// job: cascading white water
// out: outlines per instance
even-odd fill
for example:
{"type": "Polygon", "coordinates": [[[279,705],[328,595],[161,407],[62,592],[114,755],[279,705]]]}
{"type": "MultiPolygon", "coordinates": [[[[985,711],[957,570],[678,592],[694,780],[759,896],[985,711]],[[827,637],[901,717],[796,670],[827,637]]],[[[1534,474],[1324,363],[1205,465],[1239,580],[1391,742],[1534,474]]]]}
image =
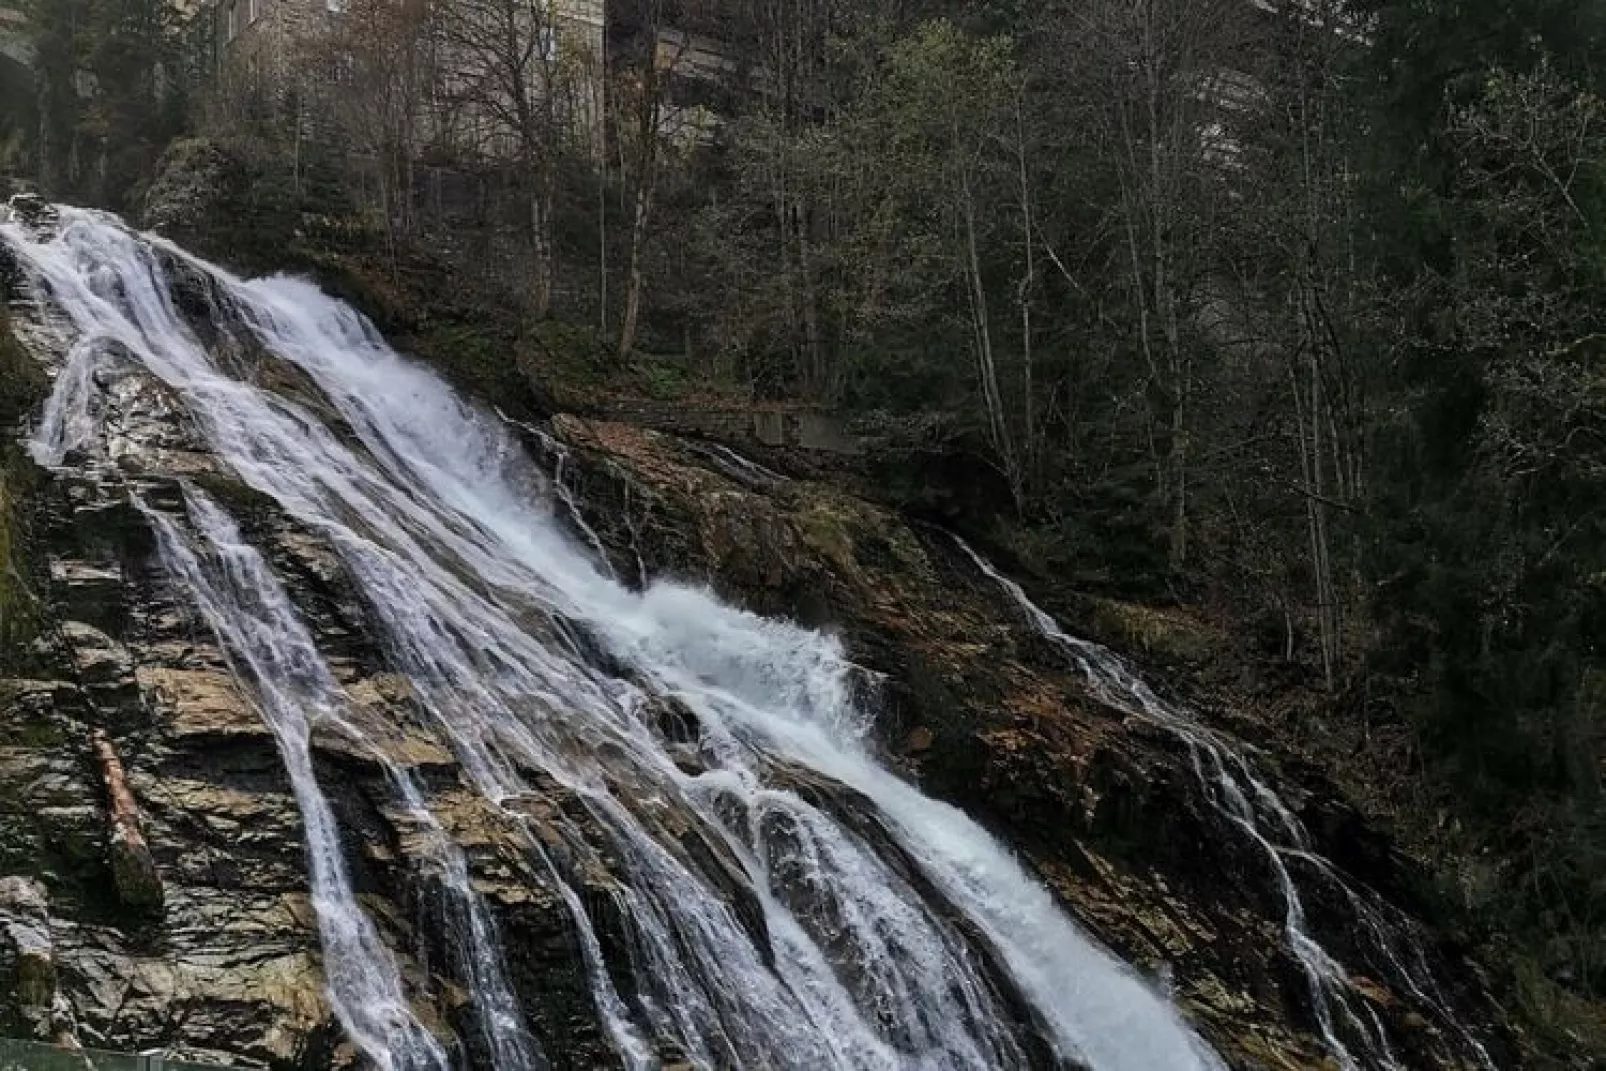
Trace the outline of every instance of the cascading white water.
{"type": "Polygon", "coordinates": [[[753,461],[722,444],[709,442],[699,444],[699,449],[721,472],[742,484],[767,488],[788,483],[787,478],[753,461]]]}
{"type": "Polygon", "coordinates": [[[1484,1047],[1456,1017],[1442,997],[1413,935],[1387,922],[1387,906],[1372,893],[1357,889],[1312,848],[1308,831],[1249,759],[1244,748],[1202,724],[1191,711],[1162,699],[1112,650],[1068,634],[1053,617],[1034,603],[1018,583],[1002,573],[967,543],[955,536],[955,542],[984,575],[1001,587],[1038,633],[1059,648],[1086,679],[1096,697],[1107,705],[1162,727],[1187,746],[1199,784],[1210,804],[1256,846],[1275,873],[1285,909],[1284,930],[1289,949],[1305,975],[1322,1039],[1339,1065],[1347,1070],[1400,1067],[1382,1023],[1373,1010],[1355,997],[1347,970],[1310,931],[1300,887],[1289,866],[1296,861],[1320,873],[1343,893],[1378,957],[1390,967],[1391,978],[1456,1035],[1470,1057],[1486,1069],[1495,1067],[1484,1047]]]}
{"type": "Polygon", "coordinates": [[[586,519],[579,504],[567,482],[568,471],[571,459],[569,448],[543,429],[527,422],[512,419],[497,408],[496,413],[504,423],[520,429],[540,443],[552,467],[551,492],[565,508],[569,522],[582,536],[593,553],[596,566],[617,580],[616,575],[599,535],[586,519]]]}
{"type": "Polygon", "coordinates": [[[325,959],[331,1005],[356,1044],[387,1071],[449,1068],[446,1052],[411,1012],[396,963],[367,915],[358,906],[342,854],[335,817],[314,775],[310,741],[313,726],[322,719],[339,719],[340,692],[273,573],[257,551],[246,543],[231,519],[204,496],[190,496],[190,512],[200,536],[194,540],[161,514],[147,511],[157,533],[164,562],[184,584],[197,607],[254,686],[262,716],[274,733],[305,825],[309,876],[325,959]]]}
{"type": "MultiPolygon", "coordinates": [[[[0,225],[0,237],[79,336],[41,426],[36,453],[46,465],[107,449],[94,369],[104,362],[134,362],[173,388],[213,450],[234,472],[336,548],[371,609],[391,660],[486,799],[520,822],[519,803],[553,784],[585,805],[597,847],[619,870],[614,896],[629,927],[630,963],[608,965],[569,873],[543,858],[577,924],[601,1019],[629,1067],[652,1066],[647,1038],[659,1039],[702,1068],[940,1070],[1026,1067],[1045,1046],[1055,1064],[1127,1071],[1184,1071],[1222,1066],[1167,1001],[1083,933],[1008,852],[958,810],[928,798],[880,766],[865,745],[871,719],[854,701],[862,674],[829,637],[731,609],[704,592],[664,583],[629,592],[561,534],[538,474],[503,426],[391,351],[356,313],[294,279],[241,281],[99,214],[66,209],[48,236],[0,225]],[[257,347],[306,374],[338,417],[250,383],[212,356],[171,302],[172,264],[208,281],[231,307],[214,330],[248,332],[257,347]],[[659,723],[667,703],[695,726],[691,759],[659,723]],[[621,997],[609,976],[631,973],[635,992],[621,997]],[[1006,988],[1027,1004],[1034,1022],[1022,1024],[1006,988]],[[687,853],[687,838],[699,839],[714,862],[687,853]],[[583,652],[605,651],[606,670],[583,652]]],[[[339,692],[271,571],[205,497],[189,495],[188,522],[155,516],[167,563],[232,650],[280,738],[305,819],[333,1005],[354,1041],[385,1068],[442,1067],[441,1047],[411,1017],[395,963],[350,895],[329,810],[312,775],[308,718],[339,718],[339,692]]],[[[519,1067],[534,1051],[492,1055],[498,1071],[519,1067]]]]}
{"type": "Polygon", "coordinates": [[[442,885],[458,963],[458,976],[465,979],[478,1011],[479,1038],[494,1068],[510,1071],[545,1071],[551,1066],[538,1040],[533,1036],[507,974],[495,922],[473,885],[466,856],[429,809],[422,792],[409,772],[386,761],[387,771],[412,819],[426,831],[432,856],[441,869],[442,885]]]}

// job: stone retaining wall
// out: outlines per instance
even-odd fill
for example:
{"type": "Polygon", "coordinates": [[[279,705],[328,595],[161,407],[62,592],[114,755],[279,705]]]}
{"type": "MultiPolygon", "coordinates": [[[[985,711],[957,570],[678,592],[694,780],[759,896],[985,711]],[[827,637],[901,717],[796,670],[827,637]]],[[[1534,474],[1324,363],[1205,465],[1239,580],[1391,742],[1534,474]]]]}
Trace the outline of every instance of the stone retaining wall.
{"type": "Polygon", "coordinates": [[[602,406],[601,416],[609,420],[690,436],[737,444],[748,443],[775,449],[798,449],[845,455],[859,454],[863,446],[838,419],[822,411],[799,407],[696,406],[646,399],[611,401],[602,406]]]}

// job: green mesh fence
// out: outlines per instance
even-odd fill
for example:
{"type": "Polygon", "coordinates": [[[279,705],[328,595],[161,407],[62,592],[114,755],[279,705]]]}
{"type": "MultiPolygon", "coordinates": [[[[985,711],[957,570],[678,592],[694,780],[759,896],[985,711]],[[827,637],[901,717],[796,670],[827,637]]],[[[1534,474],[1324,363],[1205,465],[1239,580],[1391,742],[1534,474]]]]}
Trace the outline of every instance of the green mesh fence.
{"type": "Polygon", "coordinates": [[[236,1071],[222,1065],[193,1063],[158,1054],[136,1054],[105,1052],[93,1050],[71,1050],[25,1041],[0,1039],[0,1071],[236,1071]]]}

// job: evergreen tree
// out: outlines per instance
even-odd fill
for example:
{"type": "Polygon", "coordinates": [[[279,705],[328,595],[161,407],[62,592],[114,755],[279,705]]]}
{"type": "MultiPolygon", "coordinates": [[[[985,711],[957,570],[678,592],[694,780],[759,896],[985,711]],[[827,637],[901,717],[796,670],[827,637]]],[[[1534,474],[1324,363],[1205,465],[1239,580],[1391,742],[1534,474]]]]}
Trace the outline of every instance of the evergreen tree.
{"type": "Polygon", "coordinates": [[[186,101],[174,7],[165,0],[33,0],[27,10],[35,43],[38,74],[38,131],[33,149],[41,185],[51,194],[126,210],[135,208],[156,159],[168,141],[183,128],[186,101]]]}

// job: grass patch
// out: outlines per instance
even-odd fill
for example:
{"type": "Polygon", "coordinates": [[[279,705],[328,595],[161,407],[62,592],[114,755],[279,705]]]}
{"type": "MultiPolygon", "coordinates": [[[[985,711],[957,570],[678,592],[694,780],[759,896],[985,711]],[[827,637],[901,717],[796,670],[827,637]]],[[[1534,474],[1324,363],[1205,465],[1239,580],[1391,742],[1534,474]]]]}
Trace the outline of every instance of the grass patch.
{"type": "Polygon", "coordinates": [[[1606,1058],[1606,1007],[1599,1000],[1589,1000],[1551,980],[1537,963],[1526,957],[1517,959],[1512,965],[1511,988],[1522,1019],[1532,1032],[1540,1050],[1552,1054],[1559,1060],[1567,1054],[1588,1054],[1595,1060],[1606,1058]]]}
{"type": "Polygon", "coordinates": [[[683,365],[658,361],[648,362],[639,360],[633,365],[641,379],[642,393],[657,401],[677,401],[685,399],[691,392],[691,379],[683,365]]]}
{"type": "Polygon", "coordinates": [[[519,367],[527,382],[548,409],[586,411],[592,409],[609,382],[618,372],[618,359],[596,329],[551,320],[535,324],[519,349],[519,367]]]}

